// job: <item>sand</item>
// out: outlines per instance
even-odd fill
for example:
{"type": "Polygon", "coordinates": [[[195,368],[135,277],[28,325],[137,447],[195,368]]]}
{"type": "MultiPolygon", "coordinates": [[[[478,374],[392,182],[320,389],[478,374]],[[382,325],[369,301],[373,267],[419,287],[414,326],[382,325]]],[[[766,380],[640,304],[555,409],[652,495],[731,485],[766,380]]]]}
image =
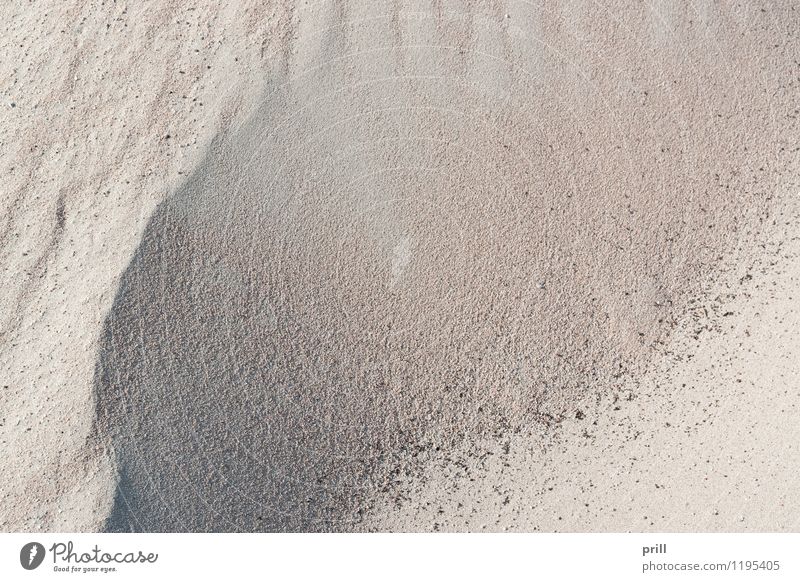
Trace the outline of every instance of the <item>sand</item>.
{"type": "Polygon", "coordinates": [[[796,234],[800,208],[793,183],[757,254],[736,252],[679,325],[642,375],[624,379],[612,394],[598,392],[584,399],[575,417],[563,421],[556,430],[521,431],[482,445],[480,452],[469,446],[429,459],[424,475],[402,480],[376,506],[381,508],[358,526],[365,531],[699,532],[797,532],[800,527],[799,477],[796,470],[800,459],[800,428],[794,420],[800,406],[797,389],[800,378],[797,292],[800,279],[800,239],[796,234]]]}
{"type": "Polygon", "coordinates": [[[103,322],[112,304],[120,278],[135,251],[144,228],[155,207],[187,178],[215,135],[230,126],[255,96],[250,91],[270,69],[265,58],[275,51],[285,19],[278,6],[219,8],[211,3],[160,2],[157,8],[141,5],[66,3],[29,4],[4,2],[1,11],[2,82],[0,192],[3,207],[1,259],[5,282],[0,307],[0,368],[3,379],[0,400],[4,479],[0,480],[0,527],[6,530],[97,530],[105,522],[117,483],[111,458],[85,449],[95,415],[93,379],[103,322]]]}
{"type": "Polygon", "coordinates": [[[11,283],[2,301],[2,464],[0,528],[11,530],[209,531],[472,530],[792,530],[799,518],[790,487],[796,429],[778,430],[774,420],[797,406],[793,332],[796,241],[798,16],[790,2],[718,7],[564,3],[542,8],[519,2],[322,2],[229,8],[161,2],[158,9],[5,7],[3,142],[3,267],[11,283]],[[757,366],[744,366],[744,350],[761,355],[757,366]]]}

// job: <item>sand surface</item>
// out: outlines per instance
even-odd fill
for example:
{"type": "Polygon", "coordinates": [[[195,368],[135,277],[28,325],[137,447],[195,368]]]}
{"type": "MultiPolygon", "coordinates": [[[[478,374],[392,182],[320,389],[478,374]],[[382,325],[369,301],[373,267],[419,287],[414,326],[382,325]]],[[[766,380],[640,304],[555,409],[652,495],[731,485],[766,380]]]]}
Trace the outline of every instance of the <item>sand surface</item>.
{"type": "Polygon", "coordinates": [[[720,532],[763,531],[797,532],[800,528],[800,475],[800,426],[794,420],[800,409],[797,387],[800,383],[798,289],[800,282],[800,238],[796,235],[800,212],[794,184],[757,256],[734,254],[728,261],[726,270],[690,308],[669,341],[660,346],[645,374],[623,380],[611,394],[599,392],[586,398],[574,416],[560,424],[557,430],[521,431],[482,445],[482,451],[467,447],[430,458],[424,475],[402,480],[359,527],[367,531],[583,531],[720,532]]]}
{"type": "Polygon", "coordinates": [[[4,449],[0,529],[13,530],[211,531],[406,530],[796,530],[797,403],[798,153],[799,12],[790,1],[738,5],[497,2],[389,2],[238,3],[231,8],[161,1],[156,6],[11,4],[3,8],[1,201],[4,209],[0,256],[7,282],[0,302],[0,436],[4,449]]]}

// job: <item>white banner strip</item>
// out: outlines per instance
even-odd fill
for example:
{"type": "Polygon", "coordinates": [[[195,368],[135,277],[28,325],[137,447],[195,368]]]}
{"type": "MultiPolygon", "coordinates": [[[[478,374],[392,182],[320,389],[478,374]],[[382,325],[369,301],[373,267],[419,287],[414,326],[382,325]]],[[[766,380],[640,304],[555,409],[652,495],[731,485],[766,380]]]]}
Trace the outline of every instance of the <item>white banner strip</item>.
{"type": "Polygon", "coordinates": [[[203,580],[328,580],[332,579],[376,581],[393,580],[542,580],[551,581],[604,580],[800,580],[800,534],[0,534],[0,580],[183,580],[196,576],[203,580]]]}

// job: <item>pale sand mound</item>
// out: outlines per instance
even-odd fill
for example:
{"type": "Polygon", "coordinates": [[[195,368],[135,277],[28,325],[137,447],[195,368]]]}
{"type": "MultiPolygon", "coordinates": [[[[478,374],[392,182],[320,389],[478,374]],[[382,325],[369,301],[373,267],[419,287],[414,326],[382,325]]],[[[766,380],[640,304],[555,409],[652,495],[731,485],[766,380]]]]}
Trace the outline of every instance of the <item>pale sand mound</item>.
{"type": "MultiPolygon", "coordinates": [[[[769,98],[758,81],[793,65],[783,50],[739,37],[742,29],[729,16],[697,25],[691,13],[675,16],[669,30],[647,13],[626,15],[626,27],[603,14],[525,10],[398,13],[370,4],[371,10],[326,6],[300,16],[299,41],[286,58],[285,74],[270,78],[262,104],[240,130],[218,139],[193,177],[155,212],[123,281],[106,325],[97,376],[98,435],[109,436],[120,470],[120,489],[108,527],[126,530],[324,530],[348,528],[398,473],[416,472],[428,451],[574,414],[574,402],[640,363],[671,326],[722,253],[759,223],[787,154],[780,158],[770,98],[779,87],[768,77],[769,98]],[[783,62],[766,72],[755,55],[783,62]],[[742,87],[731,71],[753,79],[742,87]]],[[[763,23],[778,26],[773,13],[763,23]]]]}
{"type": "MultiPolygon", "coordinates": [[[[220,133],[192,177],[153,212],[135,254],[128,252],[137,230],[104,239],[133,255],[101,332],[94,317],[82,324],[91,354],[100,335],[95,387],[97,419],[87,448],[80,449],[92,413],[85,385],[59,396],[84,415],[71,423],[57,414],[31,438],[11,430],[15,453],[33,449],[40,458],[21,473],[53,474],[61,464],[80,483],[82,467],[110,454],[120,484],[106,527],[113,529],[178,530],[348,529],[401,474],[418,474],[432,449],[449,450],[475,440],[570,416],[588,390],[603,392],[622,372],[639,370],[726,250],[751,241],[794,152],[798,19],[789,2],[700,13],[689,6],[668,12],[640,6],[538,8],[525,3],[409,4],[325,2],[280,14],[281,41],[265,50],[272,60],[260,103],[242,126],[220,133]],[[56,440],[66,424],[76,432],[64,452],[36,447],[56,440]]],[[[75,516],[61,522],[48,515],[32,522],[12,513],[6,527],[96,527],[101,515],[87,518],[78,502],[75,516]]],[[[101,512],[110,480],[107,466],[91,484],[101,512]]],[[[240,38],[259,37],[258,16],[246,12],[240,38]]],[[[121,266],[103,264],[103,277],[88,282],[107,290],[121,266]]],[[[73,215],[63,198],[55,199],[56,227],[73,215]]],[[[20,293],[49,302],[55,291],[38,285],[20,293]]],[[[42,499],[57,499],[69,486],[41,486],[42,499]]],[[[17,411],[30,411],[21,386],[10,400],[17,411]]],[[[30,337],[61,341],[43,324],[30,337]]],[[[19,501],[23,477],[3,500],[19,501]]],[[[55,374],[34,362],[35,374],[48,378],[55,374]]],[[[24,315],[6,333],[22,334],[24,315]]]]}

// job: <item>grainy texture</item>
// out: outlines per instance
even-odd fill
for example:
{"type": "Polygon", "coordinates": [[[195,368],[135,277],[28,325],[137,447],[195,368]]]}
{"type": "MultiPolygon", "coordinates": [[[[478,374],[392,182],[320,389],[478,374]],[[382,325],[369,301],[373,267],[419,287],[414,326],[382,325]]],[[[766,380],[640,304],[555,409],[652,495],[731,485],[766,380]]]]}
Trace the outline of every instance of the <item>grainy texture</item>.
{"type": "Polygon", "coordinates": [[[377,505],[380,509],[359,525],[365,530],[416,531],[508,531],[797,532],[800,528],[800,474],[800,424],[796,420],[800,407],[800,313],[797,299],[800,282],[799,182],[787,181],[780,210],[765,228],[757,251],[741,249],[726,260],[724,272],[714,272],[702,297],[695,299],[669,341],[659,346],[646,373],[622,379],[614,390],[591,393],[577,406],[576,415],[563,421],[556,430],[520,430],[503,438],[429,457],[423,475],[401,479],[377,505]]]}
{"type": "MultiPolygon", "coordinates": [[[[2,483],[5,529],[258,530],[425,529],[443,458],[458,457],[470,468],[513,434],[527,434],[536,447],[561,438],[564,457],[538,456],[542,478],[572,482],[587,439],[569,438],[568,419],[585,415],[586,397],[644,393],[674,327],[684,325],[727,259],[758,256],[766,223],[787,204],[786,185],[796,183],[799,17],[791,2],[717,5],[566,2],[539,6],[518,2],[323,2],[228,9],[165,3],[132,15],[128,9],[95,5],[61,14],[21,7],[7,21],[10,55],[20,55],[7,89],[11,134],[3,133],[3,173],[12,177],[2,199],[10,213],[1,257],[14,282],[3,298],[4,441],[15,478],[2,483]],[[76,45],[65,53],[38,30],[67,37],[76,45]],[[390,520],[383,509],[406,497],[405,514],[390,520]]],[[[526,529],[551,528],[537,511],[493,525],[526,529]]],[[[651,422],[664,403],[653,398],[652,409],[628,410],[630,426],[651,422]]],[[[575,517],[568,529],[614,529],[619,524],[575,517]]],[[[452,511],[448,529],[474,529],[484,524],[452,511]]],[[[520,490],[536,482],[518,476],[507,484],[499,468],[487,476],[520,490]]],[[[688,395],[676,390],[659,395],[682,411],[688,395]]],[[[599,467],[585,472],[589,481],[609,479],[599,467]]],[[[693,519],[683,512],[677,528],[690,529],[693,519]]],[[[517,458],[520,476],[537,469],[517,458]]],[[[760,525],[781,530],[797,519],[760,525]]]]}
{"type": "Polygon", "coordinates": [[[273,67],[271,57],[284,45],[289,13],[274,3],[260,9],[239,3],[227,8],[208,2],[109,3],[99,2],[14,2],[0,5],[0,177],[0,264],[4,280],[0,303],[0,439],[4,477],[0,481],[0,528],[5,530],[98,529],[106,519],[116,479],[110,457],[98,456],[94,444],[86,448],[94,417],[93,379],[102,324],[114,299],[119,278],[130,261],[148,219],[157,204],[186,179],[214,136],[229,126],[240,111],[249,109],[273,67]]]}

